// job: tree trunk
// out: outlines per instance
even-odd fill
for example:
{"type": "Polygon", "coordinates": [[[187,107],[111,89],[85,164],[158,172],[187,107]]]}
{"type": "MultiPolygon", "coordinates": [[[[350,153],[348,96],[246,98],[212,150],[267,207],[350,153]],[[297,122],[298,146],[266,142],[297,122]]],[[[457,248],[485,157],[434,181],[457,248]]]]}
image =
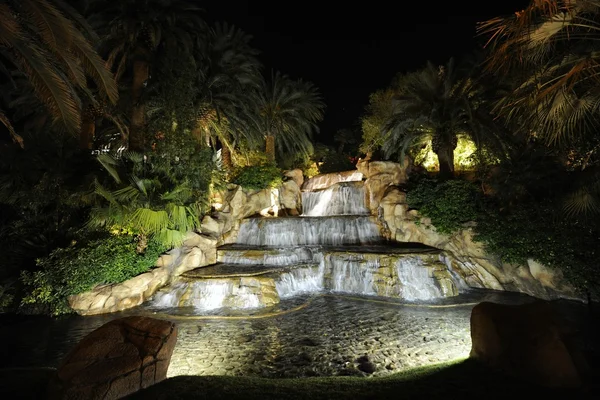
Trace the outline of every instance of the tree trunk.
{"type": "Polygon", "coordinates": [[[272,162],[275,163],[275,137],[272,135],[267,135],[266,138],[266,143],[265,152],[267,156],[267,159],[272,162]]]}
{"type": "Polygon", "coordinates": [[[146,235],[142,233],[141,233],[137,235],[137,240],[136,253],[139,254],[144,254],[148,246],[148,239],[146,235]]]}
{"type": "Polygon", "coordinates": [[[437,156],[440,168],[439,173],[439,177],[443,179],[448,179],[454,177],[454,154],[453,152],[457,145],[457,139],[455,135],[447,134],[439,134],[432,142],[432,149],[437,156]]]}
{"type": "Polygon", "coordinates": [[[221,151],[221,157],[223,165],[223,167],[226,173],[230,173],[233,167],[232,159],[232,155],[230,150],[228,146],[224,144],[222,144],[221,151]]]}
{"type": "Polygon", "coordinates": [[[82,118],[80,134],[79,139],[80,145],[80,149],[85,150],[91,150],[93,147],[93,143],[96,129],[95,120],[93,113],[86,111],[84,111],[82,118]]]}
{"type": "Polygon", "coordinates": [[[195,125],[191,132],[192,136],[200,143],[205,143],[206,147],[210,147],[210,137],[205,131],[204,127],[202,123],[202,119],[198,118],[196,121],[195,125]]]}
{"type": "Polygon", "coordinates": [[[142,94],[149,78],[149,63],[145,60],[136,60],[133,65],[132,101],[131,119],[130,123],[129,142],[129,150],[139,152],[143,152],[145,149],[145,124],[146,120],[145,111],[145,106],[141,100],[142,94]]]}

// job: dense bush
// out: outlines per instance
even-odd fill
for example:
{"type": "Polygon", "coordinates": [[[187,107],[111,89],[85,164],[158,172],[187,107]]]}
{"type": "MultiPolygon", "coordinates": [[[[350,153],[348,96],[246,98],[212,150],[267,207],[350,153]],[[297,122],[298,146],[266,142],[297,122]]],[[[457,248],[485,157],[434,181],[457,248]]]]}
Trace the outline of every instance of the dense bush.
{"type": "Polygon", "coordinates": [[[350,159],[351,158],[347,155],[334,152],[330,152],[323,157],[322,164],[319,165],[319,171],[321,174],[339,172],[351,170],[355,169],[355,166],[350,159]]]}
{"type": "Polygon", "coordinates": [[[128,233],[114,233],[102,235],[80,244],[76,243],[66,248],[59,248],[55,250],[47,257],[38,260],[39,270],[34,272],[23,271],[21,278],[26,288],[27,293],[22,300],[22,304],[33,304],[44,307],[51,313],[56,315],[69,311],[67,300],[68,296],[81,293],[101,284],[118,283],[147,271],[154,265],[159,256],[166,248],[151,241],[143,254],[136,254],[137,244],[134,237],[128,233]]]}
{"type": "Polygon", "coordinates": [[[472,221],[477,222],[474,228],[475,240],[485,243],[487,252],[497,255],[506,263],[524,264],[528,258],[536,260],[547,266],[560,269],[568,280],[579,290],[589,290],[597,294],[600,286],[600,272],[597,267],[599,231],[594,219],[582,218],[567,218],[560,212],[559,203],[550,199],[517,203],[508,209],[495,198],[485,198],[476,185],[466,181],[454,180],[438,183],[430,179],[423,179],[414,183],[408,192],[407,199],[409,206],[418,210],[422,215],[430,218],[438,231],[450,234],[462,228],[465,222],[472,221]]]}
{"type": "Polygon", "coordinates": [[[234,174],[232,182],[248,189],[258,190],[262,189],[279,187],[282,183],[282,171],[276,166],[269,164],[261,165],[249,166],[238,169],[234,174]]]}
{"type": "Polygon", "coordinates": [[[597,267],[599,250],[598,246],[600,235],[597,225],[590,220],[565,217],[555,201],[547,201],[523,203],[500,213],[498,207],[487,207],[484,213],[477,220],[477,226],[475,230],[475,239],[485,243],[488,251],[501,257],[502,261],[523,264],[529,257],[547,266],[560,269],[568,280],[579,290],[589,290],[600,295],[600,271],[597,267]]]}
{"type": "Polygon", "coordinates": [[[477,187],[468,181],[456,180],[451,180],[438,183],[435,179],[422,179],[407,193],[407,201],[410,207],[419,210],[421,214],[430,218],[433,224],[440,233],[451,233],[463,227],[464,223],[476,220],[479,212],[479,206],[480,200],[477,187]]]}

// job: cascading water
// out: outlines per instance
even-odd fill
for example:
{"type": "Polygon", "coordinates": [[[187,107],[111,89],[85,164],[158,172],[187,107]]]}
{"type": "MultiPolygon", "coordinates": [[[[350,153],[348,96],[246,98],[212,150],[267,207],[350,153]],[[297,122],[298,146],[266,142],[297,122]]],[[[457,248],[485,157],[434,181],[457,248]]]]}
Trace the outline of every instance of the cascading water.
{"type": "Polygon", "coordinates": [[[319,266],[295,268],[281,274],[279,278],[275,283],[278,294],[281,298],[288,298],[298,294],[318,292],[324,290],[325,265],[322,261],[319,266]]]}
{"type": "Polygon", "coordinates": [[[314,245],[341,245],[378,243],[381,239],[378,228],[371,216],[355,216],[305,217],[299,218],[295,217],[275,218],[253,218],[243,221],[238,236],[237,243],[249,246],[264,246],[279,247],[314,245]]]}
{"type": "Polygon", "coordinates": [[[160,292],[155,296],[152,306],[159,308],[167,308],[191,306],[200,311],[209,311],[225,307],[235,309],[256,308],[261,306],[259,296],[246,288],[235,285],[231,280],[200,280],[193,282],[181,282],[177,283],[176,290],[169,292],[160,292]]]}
{"type": "Polygon", "coordinates": [[[361,174],[352,172],[321,177],[306,185],[302,194],[303,213],[300,217],[250,218],[242,221],[235,245],[222,246],[217,252],[221,269],[216,265],[212,275],[194,281],[194,276],[187,276],[188,281],[175,284],[169,292],[161,292],[155,296],[154,306],[161,307],[192,306],[201,311],[214,310],[222,307],[237,308],[252,308],[265,306],[265,298],[271,299],[271,303],[300,294],[326,291],[394,297],[412,301],[429,300],[454,294],[456,290],[451,276],[437,254],[420,256],[417,249],[410,254],[396,253],[384,246],[375,218],[369,215],[361,174]],[[433,273],[434,268],[437,275],[447,273],[445,287],[437,281],[433,273]],[[423,257],[427,258],[428,265],[424,264],[423,257]],[[240,271],[237,275],[231,271],[240,271]]]}
{"type": "Polygon", "coordinates": [[[372,295],[377,294],[374,284],[375,280],[374,275],[379,268],[379,264],[378,260],[374,260],[365,262],[359,259],[353,258],[349,259],[345,258],[329,256],[325,258],[330,265],[331,271],[331,279],[330,289],[335,292],[354,293],[368,295],[372,295]]]}
{"type": "Polygon", "coordinates": [[[303,216],[324,216],[347,215],[365,215],[369,213],[366,204],[364,190],[361,182],[351,182],[347,183],[339,183],[321,191],[302,192],[303,216]]]}
{"type": "Polygon", "coordinates": [[[421,300],[427,300],[442,297],[442,292],[431,275],[429,269],[425,267],[420,259],[416,257],[408,257],[398,260],[396,266],[396,270],[399,280],[402,284],[401,291],[401,297],[406,300],[412,301],[421,300]]]}

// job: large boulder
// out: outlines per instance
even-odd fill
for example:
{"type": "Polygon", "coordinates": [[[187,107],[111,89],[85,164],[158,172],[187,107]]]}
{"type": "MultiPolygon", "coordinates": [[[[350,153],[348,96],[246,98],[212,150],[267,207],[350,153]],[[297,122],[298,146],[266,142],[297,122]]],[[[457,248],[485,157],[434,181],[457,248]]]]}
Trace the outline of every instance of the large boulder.
{"type": "Polygon", "coordinates": [[[294,170],[289,170],[284,172],[284,176],[289,180],[293,180],[299,188],[301,188],[304,182],[304,177],[303,173],[301,169],[292,169],[294,170]]]}
{"type": "Polygon", "coordinates": [[[101,285],[87,292],[68,297],[69,306],[76,312],[81,315],[92,315],[108,313],[120,311],[134,307],[139,305],[149,298],[160,288],[166,285],[170,279],[170,271],[168,267],[161,267],[142,274],[118,284],[105,285],[101,285]]]}
{"type": "Polygon", "coordinates": [[[364,184],[369,208],[375,214],[383,198],[391,187],[399,186],[407,182],[407,169],[411,163],[407,158],[403,164],[386,161],[376,161],[360,160],[357,164],[357,169],[366,179],[364,184]]]}
{"type": "Polygon", "coordinates": [[[303,191],[314,191],[319,190],[326,189],[333,185],[337,183],[344,182],[360,181],[363,179],[363,175],[360,171],[354,170],[346,171],[323,174],[320,174],[313,177],[304,181],[304,183],[301,187],[303,191]]]}
{"type": "Polygon", "coordinates": [[[166,379],[167,371],[177,338],[177,328],[172,322],[145,317],[134,316],[118,319],[107,323],[84,337],[66,357],[58,368],[55,378],[49,386],[50,398],[63,399],[118,399],[166,379]]]}
{"type": "Polygon", "coordinates": [[[483,302],[473,308],[471,316],[471,328],[472,348],[470,356],[488,366],[501,369],[508,373],[540,385],[563,387],[581,386],[582,382],[581,378],[587,368],[582,356],[573,346],[569,346],[568,333],[549,303],[541,302],[522,305],[508,305],[483,302]]]}
{"type": "Polygon", "coordinates": [[[279,201],[283,210],[288,215],[296,216],[300,214],[302,210],[302,201],[300,188],[296,181],[292,180],[288,180],[282,184],[279,193],[279,201]]]}
{"type": "Polygon", "coordinates": [[[226,214],[233,220],[239,220],[256,215],[268,216],[271,215],[277,216],[279,208],[281,208],[279,201],[279,188],[271,188],[259,190],[251,190],[245,189],[238,185],[230,184],[225,192],[218,197],[219,207],[214,207],[219,211],[226,214]]]}

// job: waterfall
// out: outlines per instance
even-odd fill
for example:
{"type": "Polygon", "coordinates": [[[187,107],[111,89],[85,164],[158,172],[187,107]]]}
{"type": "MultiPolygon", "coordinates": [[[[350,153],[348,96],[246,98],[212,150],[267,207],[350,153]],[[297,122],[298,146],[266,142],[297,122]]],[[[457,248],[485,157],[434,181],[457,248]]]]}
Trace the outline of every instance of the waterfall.
{"type": "Polygon", "coordinates": [[[337,257],[327,257],[331,267],[331,290],[335,292],[342,292],[369,295],[377,294],[374,285],[374,272],[376,272],[379,266],[379,260],[369,261],[364,261],[360,258],[348,259],[337,257]]]}
{"type": "Polygon", "coordinates": [[[427,249],[427,256],[418,256],[418,249],[410,250],[411,254],[393,249],[386,250],[375,217],[369,215],[361,172],[350,171],[343,173],[322,175],[309,180],[302,191],[303,214],[298,217],[250,218],[241,221],[236,243],[222,246],[217,251],[217,262],[208,273],[186,276],[187,281],[173,283],[170,292],[160,291],[154,296],[153,305],[162,308],[184,306],[193,307],[201,312],[223,308],[254,308],[272,306],[282,299],[301,294],[327,291],[400,298],[410,301],[428,300],[457,294],[455,285],[466,285],[460,277],[445,273],[440,261],[450,265],[450,260],[442,254],[431,257],[431,249],[427,249]]]}
{"type": "Polygon", "coordinates": [[[270,218],[253,218],[242,221],[236,243],[251,246],[283,246],[320,245],[337,245],[366,244],[377,243],[380,239],[379,230],[371,216],[334,216],[336,217],[270,218]]]}
{"type": "Polygon", "coordinates": [[[364,215],[369,213],[365,200],[365,194],[362,182],[352,182],[348,183],[340,183],[323,190],[317,191],[308,191],[302,192],[303,216],[322,216],[345,215],[364,215]]]}
{"type": "Polygon", "coordinates": [[[324,281],[325,265],[322,261],[317,268],[316,266],[295,268],[281,274],[276,282],[276,289],[280,298],[288,298],[298,294],[319,292],[324,289],[324,281]]]}
{"type": "Polygon", "coordinates": [[[401,285],[401,297],[406,300],[412,301],[421,300],[428,300],[444,296],[432,276],[430,276],[430,269],[425,266],[420,258],[416,257],[406,257],[398,260],[396,264],[396,271],[401,285]]]}
{"type": "Polygon", "coordinates": [[[166,308],[186,306],[192,306],[198,311],[208,311],[226,307],[234,309],[256,308],[261,306],[261,302],[258,295],[250,290],[249,288],[237,285],[232,280],[220,279],[208,279],[191,282],[179,282],[175,284],[170,292],[160,292],[155,295],[152,305],[159,308],[166,308]]]}
{"type": "Polygon", "coordinates": [[[179,301],[188,288],[188,283],[181,282],[177,282],[171,286],[169,291],[160,291],[155,294],[153,299],[150,305],[159,308],[170,308],[179,306],[179,301]]]}
{"type": "Polygon", "coordinates": [[[243,249],[229,249],[225,251],[219,251],[218,256],[218,261],[223,263],[245,265],[263,265],[286,266],[311,262],[319,262],[321,258],[321,253],[315,251],[309,247],[292,247],[290,248],[273,249],[258,251],[243,249]]]}

